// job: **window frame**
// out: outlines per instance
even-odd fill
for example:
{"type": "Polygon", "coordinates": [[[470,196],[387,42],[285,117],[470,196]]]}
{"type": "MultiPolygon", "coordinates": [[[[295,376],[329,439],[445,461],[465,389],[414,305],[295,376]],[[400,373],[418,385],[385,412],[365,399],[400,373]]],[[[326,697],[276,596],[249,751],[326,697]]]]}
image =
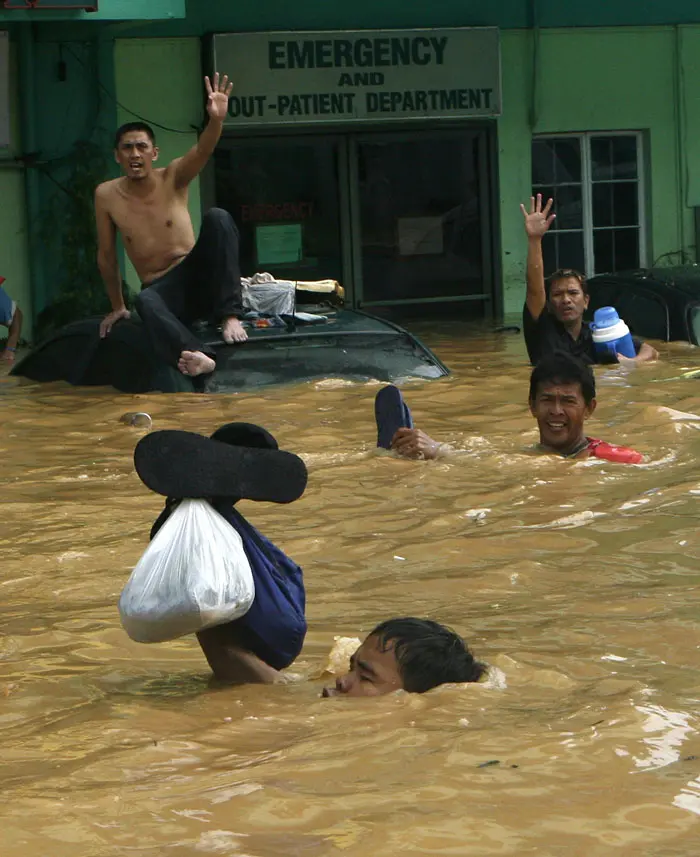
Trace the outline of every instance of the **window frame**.
{"type": "MultiPolygon", "coordinates": [[[[533,135],[532,142],[539,140],[575,139],[579,141],[581,156],[582,229],[558,229],[560,233],[575,232],[582,232],[586,276],[590,278],[598,274],[615,273],[607,271],[595,271],[593,211],[593,190],[591,144],[592,138],[605,137],[634,137],[636,141],[637,167],[637,191],[639,250],[639,268],[646,268],[648,264],[647,211],[645,156],[645,143],[644,132],[639,130],[596,130],[598,131],[544,133],[533,135]]],[[[615,179],[595,183],[614,184],[629,180],[615,179]]],[[[594,231],[612,231],[622,227],[599,227],[594,231]]],[[[533,193],[537,192],[533,184],[533,193]]],[[[532,170],[532,153],[530,158],[532,170]]]]}

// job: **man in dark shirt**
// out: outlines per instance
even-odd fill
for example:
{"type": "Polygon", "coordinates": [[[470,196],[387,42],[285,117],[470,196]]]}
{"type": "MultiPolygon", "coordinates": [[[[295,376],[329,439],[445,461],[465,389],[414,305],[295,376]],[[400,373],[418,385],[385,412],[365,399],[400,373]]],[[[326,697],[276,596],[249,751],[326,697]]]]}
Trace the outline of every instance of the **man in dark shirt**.
{"type": "MultiPolygon", "coordinates": [[[[541,193],[536,198],[531,196],[529,213],[521,203],[528,240],[527,269],[527,292],[523,315],[523,329],[530,362],[534,365],[543,357],[557,351],[562,351],[590,363],[601,362],[595,348],[589,326],[582,319],[589,302],[585,276],[579,272],[571,269],[560,269],[552,274],[546,288],[543,270],[542,240],[557,215],[551,213],[553,201],[549,199],[543,209],[541,193]]],[[[637,357],[629,358],[618,354],[619,363],[639,363],[658,359],[658,352],[648,344],[634,338],[637,357]]]]}

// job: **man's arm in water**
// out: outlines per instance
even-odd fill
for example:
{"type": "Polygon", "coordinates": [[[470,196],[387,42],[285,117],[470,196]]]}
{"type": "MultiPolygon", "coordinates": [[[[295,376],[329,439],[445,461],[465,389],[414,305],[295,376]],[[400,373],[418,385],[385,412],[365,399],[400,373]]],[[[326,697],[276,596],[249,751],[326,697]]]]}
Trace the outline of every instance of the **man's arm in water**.
{"type": "Polygon", "coordinates": [[[554,200],[550,198],[542,209],[542,195],[538,193],[536,197],[530,197],[529,213],[521,203],[520,207],[524,217],[525,230],[528,240],[527,265],[527,282],[526,305],[533,320],[538,320],[545,307],[546,297],[542,248],[542,240],[557,215],[549,214],[554,200]]]}
{"type": "Polygon", "coordinates": [[[657,350],[644,341],[641,345],[636,357],[632,358],[619,354],[618,355],[618,359],[621,364],[636,364],[655,361],[659,359],[659,354],[657,350]]]}
{"type": "Polygon", "coordinates": [[[226,74],[220,80],[218,71],[214,76],[213,83],[205,76],[205,84],[208,97],[207,103],[208,123],[195,145],[183,157],[176,159],[169,165],[168,169],[173,170],[175,187],[179,189],[185,188],[201,171],[213,153],[222,133],[224,119],[228,109],[228,100],[233,87],[226,74]]]}
{"type": "Polygon", "coordinates": [[[283,675],[254,654],[240,645],[237,640],[236,623],[232,622],[204,630],[197,633],[198,640],[216,679],[233,684],[258,683],[270,684],[282,681],[283,675]]]}
{"type": "Polygon", "coordinates": [[[403,457],[422,459],[436,459],[441,455],[450,452],[451,448],[434,440],[421,430],[413,428],[399,428],[392,439],[391,449],[403,457]]]}
{"type": "Polygon", "coordinates": [[[109,213],[109,187],[107,182],[97,186],[95,193],[95,210],[98,246],[97,263],[113,310],[103,319],[100,325],[100,336],[105,337],[110,331],[115,322],[122,318],[130,318],[130,313],[126,308],[123,300],[121,276],[116,251],[116,227],[109,213]]]}

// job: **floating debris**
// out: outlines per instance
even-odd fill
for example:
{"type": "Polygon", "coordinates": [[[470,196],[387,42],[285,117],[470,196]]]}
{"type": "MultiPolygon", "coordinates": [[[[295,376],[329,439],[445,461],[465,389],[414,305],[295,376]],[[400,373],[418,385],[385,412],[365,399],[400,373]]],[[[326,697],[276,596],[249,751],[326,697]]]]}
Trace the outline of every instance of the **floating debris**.
{"type": "Polygon", "coordinates": [[[152,417],[147,413],[143,412],[127,412],[120,417],[119,421],[124,424],[140,428],[152,428],[152,417]]]}

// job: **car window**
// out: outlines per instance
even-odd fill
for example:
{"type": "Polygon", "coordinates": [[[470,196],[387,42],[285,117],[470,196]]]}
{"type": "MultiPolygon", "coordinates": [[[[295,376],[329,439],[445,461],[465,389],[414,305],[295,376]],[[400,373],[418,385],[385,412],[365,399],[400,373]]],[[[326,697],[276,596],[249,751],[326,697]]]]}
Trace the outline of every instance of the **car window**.
{"type": "Polygon", "coordinates": [[[663,340],[668,340],[668,312],[665,302],[657,296],[636,287],[629,287],[619,292],[613,305],[617,310],[619,315],[627,324],[631,332],[639,337],[663,340]]]}
{"type": "Polygon", "coordinates": [[[585,315],[586,320],[592,320],[594,312],[598,309],[605,306],[616,306],[621,287],[614,283],[596,282],[589,285],[590,298],[588,308],[585,315]]]}

